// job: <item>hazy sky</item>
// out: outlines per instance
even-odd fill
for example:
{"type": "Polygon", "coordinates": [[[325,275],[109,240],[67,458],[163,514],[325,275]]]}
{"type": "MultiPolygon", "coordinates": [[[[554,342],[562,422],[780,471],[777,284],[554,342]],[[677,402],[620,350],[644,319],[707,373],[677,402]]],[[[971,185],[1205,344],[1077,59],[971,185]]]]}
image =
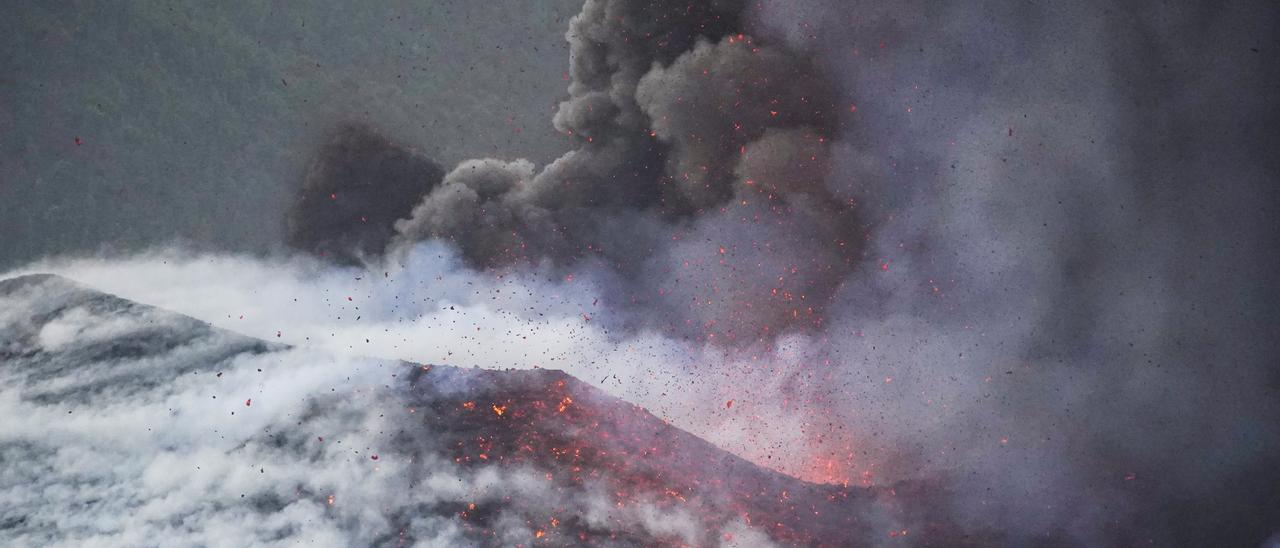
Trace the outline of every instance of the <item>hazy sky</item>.
{"type": "Polygon", "coordinates": [[[330,5],[318,3],[21,2],[7,6],[0,27],[0,267],[10,267],[53,252],[96,251],[102,246],[129,249],[178,237],[228,250],[262,250],[279,244],[284,234],[284,212],[302,179],[304,167],[326,131],[339,122],[361,121],[447,165],[502,149],[545,162],[568,146],[549,124],[554,106],[566,95],[567,47],[564,30],[582,2],[501,0],[496,2],[447,1],[330,5]]]}

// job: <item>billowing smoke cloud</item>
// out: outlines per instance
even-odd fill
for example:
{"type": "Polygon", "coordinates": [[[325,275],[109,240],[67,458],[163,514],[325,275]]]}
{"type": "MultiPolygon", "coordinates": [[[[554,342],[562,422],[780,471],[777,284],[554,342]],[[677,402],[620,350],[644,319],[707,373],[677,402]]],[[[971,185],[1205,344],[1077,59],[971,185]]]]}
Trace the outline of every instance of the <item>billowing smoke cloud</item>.
{"type": "Polygon", "coordinates": [[[373,258],[381,254],[394,234],[393,223],[410,212],[412,206],[438,184],[444,172],[438,165],[423,156],[396,144],[363,124],[344,124],[335,129],[308,168],[296,201],[288,212],[287,242],[293,248],[344,263],[353,264],[362,258],[373,258]]]}
{"type": "MultiPolygon", "coordinates": [[[[1171,541],[1216,519],[1234,521],[1254,539],[1277,517],[1247,509],[1274,505],[1279,479],[1261,468],[1280,442],[1274,427],[1275,405],[1258,405],[1245,412],[1227,401],[1271,401],[1275,379],[1261,366],[1276,349],[1186,320],[1214,309],[1221,287],[1172,276],[1223,252],[1200,235],[1248,218],[1245,234],[1259,234],[1259,217],[1248,199],[1277,169],[1243,168],[1239,190],[1217,197],[1213,212],[1189,212],[1185,196],[1199,196],[1218,156],[1248,166],[1265,156],[1257,134],[1232,147],[1198,137],[1200,126],[1228,130],[1274,107],[1237,91],[1170,73],[1150,75],[1161,93],[1182,105],[1235,105],[1188,114],[1175,107],[1141,107],[1150,89],[1128,78],[1181,61],[1205,71],[1260,48],[1242,42],[1229,54],[1205,37],[1201,54],[1179,41],[1179,28],[1206,14],[1180,10],[1170,22],[1139,25],[1147,38],[1132,38],[1132,24],[1100,7],[977,10],[909,4],[889,8],[820,1],[713,4],[670,18],[674,5],[589,1],[570,29],[573,84],[555,119],[556,128],[579,139],[580,147],[540,170],[520,161],[482,160],[463,164],[398,227],[405,242],[434,238],[451,242],[472,269],[527,267],[557,276],[590,273],[606,306],[593,320],[607,326],[735,347],[761,338],[781,345],[762,360],[775,373],[766,392],[784,401],[803,401],[799,422],[814,453],[838,457],[841,476],[962,477],[954,504],[973,523],[1002,523],[1029,540],[1049,530],[1082,543],[1171,541]],[[1226,501],[1210,518],[1167,526],[1157,516],[1191,513],[1203,500],[1226,501]],[[1237,363],[1228,378],[1201,387],[1193,363],[1237,363]],[[1207,406],[1235,420],[1181,418],[1207,406]],[[1199,485],[1192,477],[1223,478],[1223,485],[1199,485]],[[1247,437],[1253,449],[1220,451],[1247,437]],[[1072,519],[1024,508],[1059,508],[1072,519]],[[1227,478],[1231,473],[1260,478],[1253,484],[1227,478]]],[[[1245,9],[1214,12],[1203,36],[1227,35],[1234,25],[1258,31],[1245,9]]],[[[1260,277],[1275,261],[1258,261],[1266,242],[1252,235],[1234,261],[1260,277]]],[[[695,382],[743,370],[740,356],[713,360],[719,367],[684,366],[695,382]]],[[[1230,65],[1231,76],[1260,91],[1276,81],[1274,71],[1247,72],[1248,57],[1230,65]]],[[[1254,308],[1243,316],[1215,320],[1239,333],[1271,321],[1254,308]]],[[[1233,287],[1250,285],[1244,273],[1231,276],[1233,287]]]]}
{"type": "Polygon", "coordinates": [[[1029,540],[1055,530],[1081,544],[1253,545],[1280,526],[1280,477],[1272,463],[1280,444],[1274,337],[1264,334],[1275,321],[1275,291],[1259,284],[1276,277],[1274,216],[1279,165],[1270,156],[1278,135],[1255,121],[1280,119],[1274,92],[1280,73],[1258,55],[1276,51],[1273,29],[1280,11],[1249,6],[1169,6],[1143,1],[1115,11],[1105,2],[1042,5],[764,1],[752,6],[755,33],[814,56],[855,106],[833,152],[830,192],[860,202],[859,213],[875,226],[862,268],[881,270],[846,285],[833,308],[831,343],[807,347],[816,359],[844,364],[837,373],[818,367],[808,396],[834,400],[836,436],[879,463],[875,471],[886,475],[937,474],[958,479],[954,505],[971,523],[994,522],[1029,540]]]}
{"type": "Polygon", "coordinates": [[[954,488],[943,497],[959,522],[1007,531],[1010,545],[1248,545],[1280,529],[1280,481],[1273,463],[1280,449],[1274,240],[1276,107],[1275,9],[1096,4],[951,6],[929,3],[814,2],[702,3],[589,1],[572,25],[571,97],[556,114],[555,126],[578,140],[578,148],[543,168],[510,156],[461,163],[396,226],[394,254],[351,267],[170,254],[32,265],[258,336],[372,355],[465,365],[563,368],[756,462],[818,481],[875,485],[916,478],[943,478],[954,488]]]}
{"type": "Polygon", "coordinates": [[[405,243],[434,238],[453,243],[470,266],[479,269],[550,265],[564,272],[603,267],[612,279],[605,303],[619,312],[614,327],[650,329],[674,336],[717,342],[749,342],[822,326],[829,300],[855,265],[862,238],[851,206],[836,199],[825,186],[830,144],[839,120],[834,89],[825,74],[807,57],[781,44],[764,44],[743,33],[744,2],[637,2],[592,0],[571,23],[568,36],[571,46],[570,98],[561,104],[553,121],[557,130],[577,138],[580,146],[539,170],[527,161],[477,160],[461,163],[397,228],[405,243]]]}

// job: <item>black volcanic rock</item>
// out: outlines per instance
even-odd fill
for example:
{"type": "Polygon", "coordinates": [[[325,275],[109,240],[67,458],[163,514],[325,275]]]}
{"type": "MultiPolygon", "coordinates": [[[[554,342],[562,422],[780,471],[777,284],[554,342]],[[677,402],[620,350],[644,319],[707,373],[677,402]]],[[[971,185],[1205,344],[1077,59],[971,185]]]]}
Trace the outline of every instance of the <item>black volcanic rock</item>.
{"type": "Polygon", "coordinates": [[[323,355],[230,333],[190,318],[92,291],[60,277],[37,275],[0,282],[0,472],[0,544],[248,545],[309,542],[325,545],[562,545],[641,546],[664,545],[790,545],[845,546],[898,542],[915,545],[981,544],[931,516],[928,485],[902,485],[889,489],[809,484],[756,466],[557,370],[497,371],[323,355]]]}

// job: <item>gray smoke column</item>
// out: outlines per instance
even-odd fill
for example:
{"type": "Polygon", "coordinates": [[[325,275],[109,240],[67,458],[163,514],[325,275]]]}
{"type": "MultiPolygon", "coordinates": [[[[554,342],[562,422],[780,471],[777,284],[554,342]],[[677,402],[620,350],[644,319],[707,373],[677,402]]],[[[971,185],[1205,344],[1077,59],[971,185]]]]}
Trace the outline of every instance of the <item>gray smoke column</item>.
{"type": "Polygon", "coordinates": [[[342,263],[355,264],[361,259],[379,256],[394,234],[393,222],[408,215],[414,203],[439,184],[444,171],[435,162],[405,147],[396,144],[366,125],[347,123],[335,128],[308,168],[299,195],[288,213],[288,244],[294,248],[342,263]]]}
{"type": "Polygon", "coordinates": [[[823,323],[828,302],[856,264],[862,232],[849,202],[838,201],[825,187],[831,143],[840,116],[834,89],[826,74],[807,57],[781,44],[762,43],[743,31],[744,2],[635,2],[590,0],[572,22],[567,37],[571,45],[570,98],[561,104],[554,119],[556,129],[578,140],[578,147],[540,169],[524,160],[479,159],[462,163],[396,227],[404,242],[439,239],[453,243],[471,268],[549,267],[567,274],[587,268],[614,287],[604,297],[616,316],[604,320],[627,329],[653,329],[672,336],[709,341],[769,341],[782,332],[814,330],[823,323]]]}
{"type": "Polygon", "coordinates": [[[875,473],[887,476],[935,473],[955,480],[954,505],[965,523],[995,523],[1027,545],[1054,545],[1052,534],[1068,545],[1255,546],[1280,527],[1280,477],[1274,458],[1280,444],[1276,322],[1277,122],[1280,75],[1275,30],[1280,14],[1273,3],[1106,3],[1043,4],[762,0],[751,18],[761,39],[781,40],[819,61],[856,108],[832,153],[831,192],[860,201],[859,213],[875,225],[865,266],[882,271],[855,276],[832,307],[830,357],[838,372],[809,368],[811,393],[828,398],[853,451],[877,453],[875,473]]]}
{"type": "MultiPolygon", "coordinates": [[[[1243,5],[1177,8],[1141,2],[1123,8],[1100,2],[1040,5],[759,1],[752,4],[589,1],[571,24],[570,94],[552,121],[577,147],[544,167],[511,156],[463,161],[399,223],[389,258],[415,272],[414,257],[444,257],[423,240],[446,242],[477,280],[539,279],[516,293],[531,303],[497,308],[542,322],[543,304],[580,310],[555,338],[569,341],[567,362],[595,364],[610,346],[645,348],[646,356],[601,367],[664,381],[629,389],[636,402],[673,406],[699,432],[742,432],[716,441],[745,448],[757,462],[799,472],[820,482],[942,481],[957,522],[1005,531],[1014,545],[1251,545],[1273,533],[1280,522],[1280,476],[1273,463],[1280,447],[1275,290],[1276,120],[1275,10],[1243,5]]],[[[493,333],[518,332],[495,320],[493,333]]]]}

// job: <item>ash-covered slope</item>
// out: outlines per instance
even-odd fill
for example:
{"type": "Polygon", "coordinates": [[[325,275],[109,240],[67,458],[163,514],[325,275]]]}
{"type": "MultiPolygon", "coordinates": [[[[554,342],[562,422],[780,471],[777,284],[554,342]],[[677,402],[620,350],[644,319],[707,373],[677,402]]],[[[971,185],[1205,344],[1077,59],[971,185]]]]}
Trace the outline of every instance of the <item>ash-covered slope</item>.
{"type": "Polygon", "coordinates": [[[927,486],[879,489],[809,484],[753,465],[563,373],[549,370],[493,371],[325,355],[229,333],[196,320],[96,292],[55,276],[33,275],[0,282],[0,545],[257,545],[310,543],[320,545],[769,545],[977,544],[925,508],[927,486]]]}

